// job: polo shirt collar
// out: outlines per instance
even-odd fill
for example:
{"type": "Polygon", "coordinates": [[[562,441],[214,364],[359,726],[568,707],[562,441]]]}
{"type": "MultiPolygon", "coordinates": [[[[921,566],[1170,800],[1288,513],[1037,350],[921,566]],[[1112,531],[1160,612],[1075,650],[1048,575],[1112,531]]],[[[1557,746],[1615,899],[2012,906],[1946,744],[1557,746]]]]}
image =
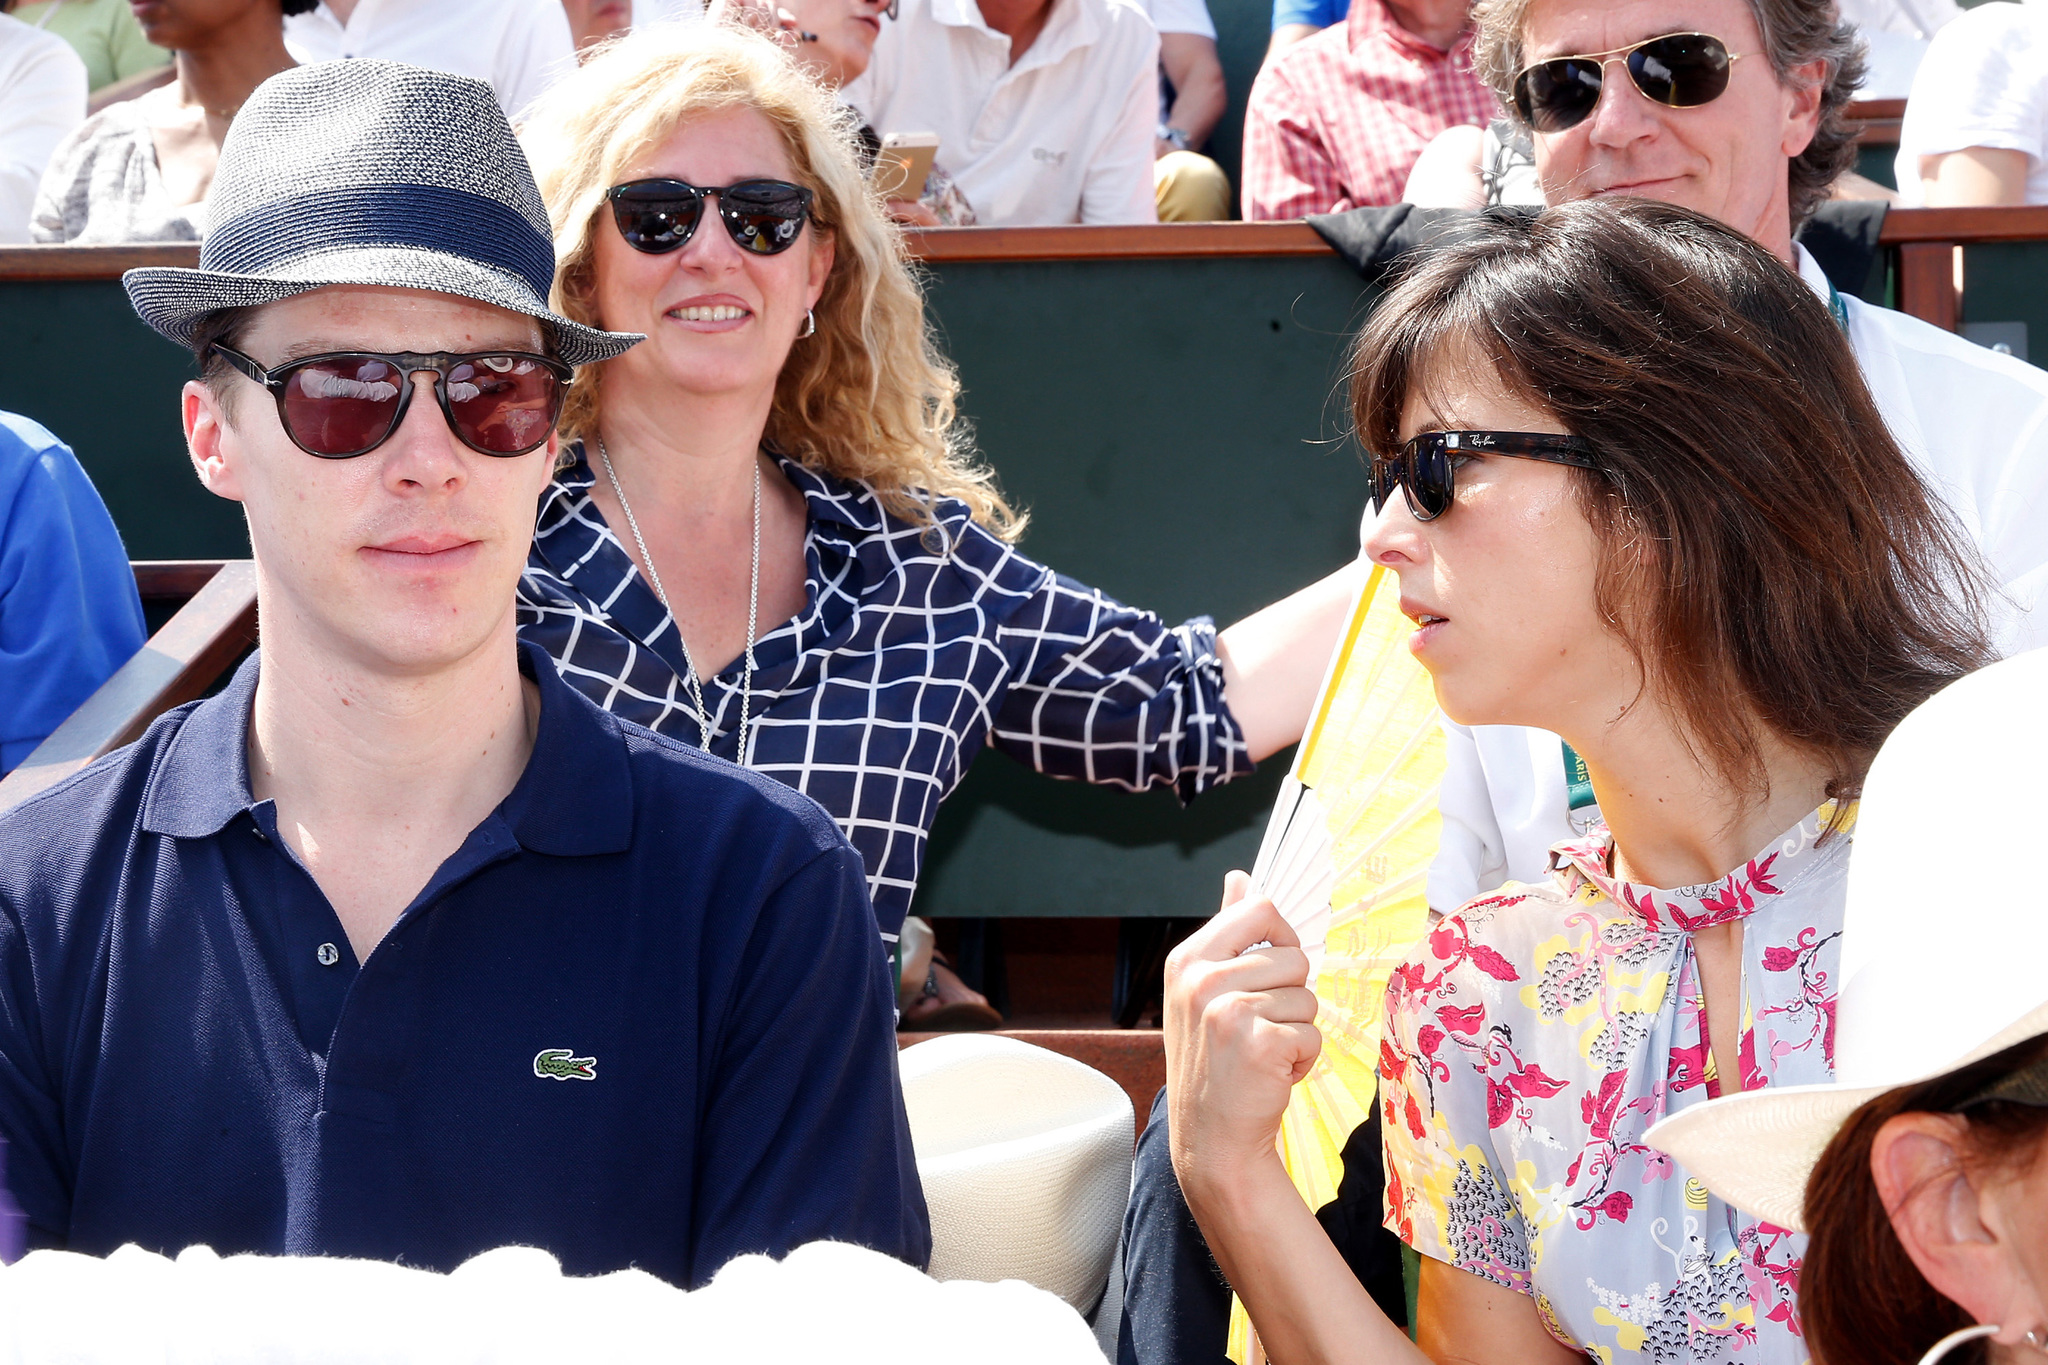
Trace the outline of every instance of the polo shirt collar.
{"type": "MultiPolygon", "coordinates": [[[[1098,10],[1101,0],[1051,0],[1052,11],[1043,30],[1033,44],[1013,66],[1013,72],[1052,63],[1074,50],[1094,43],[1102,34],[1098,10]]],[[[948,26],[971,28],[997,38],[1004,37],[986,23],[975,0],[930,0],[930,13],[937,22],[948,26]]]]}
{"type": "MultiPolygon", "coordinates": [[[[560,857],[624,852],[630,845],[633,813],[632,781],[620,722],[563,682],[546,651],[537,645],[521,643],[519,668],[541,691],[541,711],[533,751],[516,786],[488,820],[502,820],[524,849],[560,857]]],[[[145,831],[177,838],[206,839],[255,806],[248,771],[247,734],[260,667],[260,651],[243,663],[226,689],[198,705],[185,719],[159,761],[142,808],[141,823],[145,831]]]]}

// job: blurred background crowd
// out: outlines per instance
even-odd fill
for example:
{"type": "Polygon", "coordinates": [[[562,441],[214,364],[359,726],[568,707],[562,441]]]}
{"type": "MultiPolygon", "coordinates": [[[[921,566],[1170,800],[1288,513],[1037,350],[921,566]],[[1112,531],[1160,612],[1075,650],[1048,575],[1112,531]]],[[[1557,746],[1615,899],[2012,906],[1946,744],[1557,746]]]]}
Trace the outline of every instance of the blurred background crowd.
{"type": "MultiPolygon", "coordinates": [[[[488,80],[516,124],[547,87],[597,47],[659,26],[732,16],[769,31],[852,108],[872,149],[904,142],[925,181],[892,205],[900,221],[925,226],[1292,219],[1373,204],[1541,203],[1526,140],[1473,68],[1470,0],[1273,0],[1270,43],[1242,106],[1232,101],[1207,0],[709,0],[599,0],[0,0],[0,242],[103,243],[199,240],[215,161],[237,108],[263,79],[295,63],[358,57],[402,60],[488,80]],[[1242,149],[1234,186],[1211,143],[1242,149]],[[1241,106],[1242,127],[1223,126],[1241,106]]],[[[1954,0],[1843,0],[1842,12],[1869,45],[1864,99],[1906,99],[1893,191],[1850,175],[1837,193],[1931,206],[2048,203],[2048,10],[1999,0],[1965,9],[1954,0]]]]}

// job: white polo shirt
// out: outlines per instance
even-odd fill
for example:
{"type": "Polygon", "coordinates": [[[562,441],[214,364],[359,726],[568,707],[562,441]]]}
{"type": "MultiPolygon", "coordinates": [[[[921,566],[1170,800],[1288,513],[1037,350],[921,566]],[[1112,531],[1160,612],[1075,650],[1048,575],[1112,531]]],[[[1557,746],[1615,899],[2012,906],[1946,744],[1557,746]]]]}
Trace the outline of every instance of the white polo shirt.
{"type": "Polygon", "coordinates": [[[27,244],[30,240],[30,218],[40,181],[55,149],[85,118],[88,91],[86,66],[66,41],[4,14],[0,14],[0,244],[27,244]]]}
{"type": "Polygon", "coordinates": [[[974,0],[902,0],[898,20],[885,24],[869,70],[843,93],[880,133],[935,133],[940,139],[936,160],[950,173],[983,225],[1154,222],[1153,139],[1157,113],[1158,36],[1145,12],[1121,0],[1054,0],[1043,32],[1012,67],[1009,38],[986,25],[974,0]]]}
{"type": "Polygon", "coordinates": [[[516,119],[554,79],[576,67],[575,48],[566,13],[559,0],[360,0],[344,26],[324,0],[313,11],[285,19],[286,46],[300,63],[365,57],[402,62],[489,81],[509,119],[516,119]]]}
{"type": "MultiPolygon", "coordinates": [[[[1907,315],[1845,296],[1851,345],[1879,408],[1897,441],[1984,556],[2005,598],[1991,604],[1994,643],[2002,657],[2048,644],[2048,607],[2036,608],[2048,586],[2048,374],[1907,315]]],[[[1463,726],[1448,723],[1448,768],[1439,797],[1444,829],[1428,883],[1429,905],[1445,913],[1508,881],[1540,881],[1548,868],[1548,849],[1597,816],[1597,808],[1570,811],[1559,736],[1516,726],[1463,726]]],[[[1810,255],[1796,245],[1802,278],[1824,298],[1830,293],[1826,277],[1810,255]]]]}

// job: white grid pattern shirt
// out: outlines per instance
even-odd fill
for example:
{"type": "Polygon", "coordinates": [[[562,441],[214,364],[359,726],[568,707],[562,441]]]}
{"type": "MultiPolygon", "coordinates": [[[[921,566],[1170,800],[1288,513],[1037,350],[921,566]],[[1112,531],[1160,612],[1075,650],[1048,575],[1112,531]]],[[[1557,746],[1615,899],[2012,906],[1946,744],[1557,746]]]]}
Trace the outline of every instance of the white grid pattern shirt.
{"type": "MultiPolygon", "coordinates": [[[[986,743],[1048,775],[1140,790],[1171,785],[1183,800],[1253,769],[1238,726],[1224,704],[1213,622],[1201,617],[1175,628],[1043,567],[973,523],[963,503],[940,501],[936,534],[887,514],[870,486],[819,474],[785,459],[780,468],[807,501],[806,608],[757,640],[746,762],[812,797],[834,817],[866,865],[878,925],[893,942],[912,899],[936,810],[986,743]]],[[[520,636],[544,646],[570,684],[615,714],[690,744],[701,740],[673,623],[590,498],[594,474],[580,451],[542,497],[534,546],[518,592],[520,636]]],[[[713,722],[713,753],[735,759],[743,669],[738,663],[702,687],[713,722]]]]}

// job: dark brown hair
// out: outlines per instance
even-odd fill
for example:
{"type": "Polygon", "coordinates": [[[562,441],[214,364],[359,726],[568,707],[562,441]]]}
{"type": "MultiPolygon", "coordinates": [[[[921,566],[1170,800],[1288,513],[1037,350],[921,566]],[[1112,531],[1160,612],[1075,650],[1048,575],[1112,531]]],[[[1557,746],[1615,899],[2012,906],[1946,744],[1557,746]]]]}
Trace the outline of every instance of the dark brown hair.
{"type": "Polygon", "coordinates": [[[1353,414],[1360,442],[1376,456],[1394,451],[1411,389],[1427,398],[1434,366],[1460,344],[1489,359],[1505,385],[1593,444],[1601,470],[1575,471],[1585,512],[1602,544],[1595,599],[1653,685],[1678,712],[1701,759],[1744,792],[1767,791],[1758,738],[1767,730],[1831,767],[1830,794],[1853,795],[1876,748],[1906,713],[1946,684],[1988,662],[1979,560],[1887,432],[1840,327],[1802,279],[1740,233],[1691,211],[1643,200],[1595,200],[1561,206],[1534,217],[1486,214],[1467,236],[1431,254],[1386,296],[1360,336],[1353,360],[1353,414]]]}
{"type": "MultiPolygon", "coordinates": [[[[1805,1192],[1804,1219],[1811,1232],[1799,1279],[1799,1314],[1806,1338],[1819,1365],[1912,1365],[1942,1336],[1973,1323],[1970,1314],[1928,1284],[1899,1241],[1871,1174],[1872,1147],[1878,1132],[1892,1117],[1913,1112],[1945,1113],[2005,1075],[2048,1056],[2048,1036],[2040,1036],[1928,1082],[1891,1091],[1863,1105],[1846,1121],[1813,1168],[1805,1192]]],[[[1965,1163],[1972,1166],[2013,1169],[2037,1154],[2048,1127],[2048,1110],[1999,1100],[1969,1107],[1965,1163]]],[[[1961,1347],[1947,1358],[1958,1365],[1972,1365],[1986,1358],[1983,1342],[1961,1347]]]]}

